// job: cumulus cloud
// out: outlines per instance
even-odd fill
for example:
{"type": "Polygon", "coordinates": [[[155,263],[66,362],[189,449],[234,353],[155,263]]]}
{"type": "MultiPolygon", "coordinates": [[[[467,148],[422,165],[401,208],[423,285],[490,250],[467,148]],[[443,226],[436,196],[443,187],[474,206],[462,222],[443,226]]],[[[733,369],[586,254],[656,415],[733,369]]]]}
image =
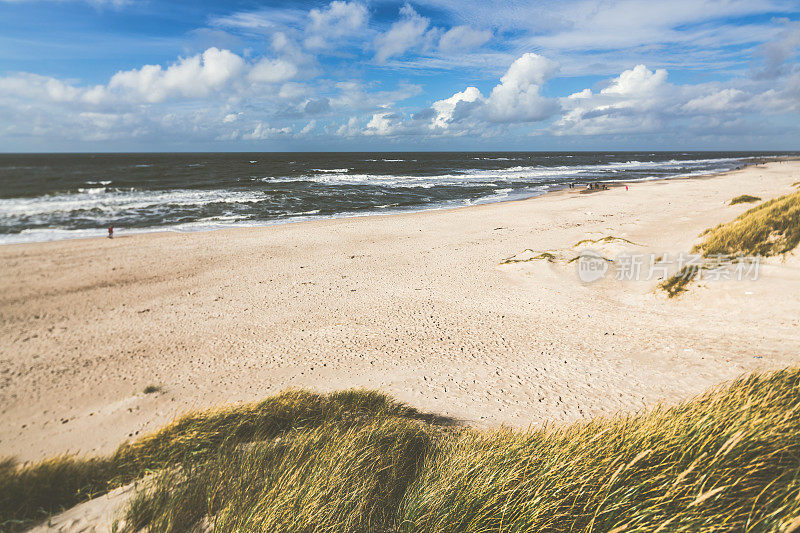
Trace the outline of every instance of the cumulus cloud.
{"type": "Polygon", "coordinates": [[[555,100],[543,97],[540,93],[541,87],[558,69],[558,64],[542,56],[532,53],[526,53],[515,61],[501,79],[499,85],[495,86],[487,102],[487,115],[490,120],[498,122],[526,122],[543,120],[558,111],[559,106],[555,100]]]}
{"type": "Polygon", "coordinates": [[[300,136],[308,135],[312,133],[316,128],[317,124],[316,120],[311,120],[302,128],[298,134],[300,136]]]}
{"type": "Polygon", "coordinates": [[[374,43],[376,51],[375,58],[378,62],[383,62],[392,57],[402,55],[411,49],[424,46],[430,37],[427,33],[430,22],[428,18],[419,15],[408,3],[400,9],[401,19],[393,24],[388,31],[377,36],[374,43]]]}
{"type": "Polygon", "coordinates": [[[475,87],[469,87],[463,91],[456,93],[449,98],[437,101],[432,104],[433,115],[431,125],[432,128],[441,128],[446,129],[452,122],[457,121],[468,116],[470,112],[483,103],[484,99],[479,90],[475,87]]]}
{"type": "Polygon", "coordinates": [[[248,74],[248,79],[253,82],[259,82],[271,84],[287,81],[297,76],[298,72],[298,67],[293,63],[284,59],[276,58],[263,58],[253,65],[248,74]]]}
{"type": "Polygon", "coordinates": [[[212,47],[199,54],[183,58],[165,67],[161,65],[145,65],[139,68],[118,72],[111,77],[107,84],[88,86],[75,85],[55,78],[26,73],[21,73],[0,77],[0,95],[4,94],[41,102],[81,104],[87,106],[131,105],[140,103],[155,104],[173,100],[205,99],[224,93],[230,96],[250,91],[253,83],[275,84],[287,81],[300,75],[298,66],[287,59],[263,57],[249,63],[242,57],[228,50],[222,50],[212,47]]]}
{"type": "Polygon", "coordinates": [[[402,116],[394,113],[381,113],[379,114],[373,114],[370,120],[367,124],[364,131],[365,135],[380,135],[384,136],[391,135],[397,132],[401,125],[402,116]]]}
{"type": "Polygon", "coordinates": [[[272,139],[283,135],[287,135],[293,133],[290,127],[277,128],[271,128],[268,124],[259,122],[252,131],[241,136],[242,140],[263,140],[272,139]]]}
{"type": "Polygon", "coordinates": [[[375,39],[373,45],[375,49],[375,61],[382,63],[393,57],[400,57],[412,51],[419,53],[429,53],[441,57],[449,55],[463,54],[481,46],[491,39],[492,34],[489,30],[476,29],[467,25],[454,26],[447,30],[443,28],[431,26],[431,20],[418,14],[409,4],[405,4],[400,10],[401,19],[397,21],[385,32],[378,35],[375,39]]]}
{"type": "Polygon", "coordinates": [[[187,97],[191,98],[204,97],[221,88],[233,79],[238,78],[245,69],[245,62],[243,58],[227,50],[221,50],[212,47],[201,54],[182,59],[164,70],[160,65],[146,65],[138,69],[119,72],[112,77],[108,84],[109,91],[127,96],[132,96],[147,102],[160,102],[172,97],[187,97]]]}
{"type": "Polygon", "coordinates": [[[746,133],[744,117],[759,114],[762,125],[768,115],[799,109],[797,94],[792,93],[792,77],[782,77],[777,84],[764,85],[745,79],[690,85],[677,85],[670,83],[666,69],[649,70],[645,65],[637,65],[608,81],[606,87],[596,93],[589,88],[560,99],[565,112],[553,125],[552,132],[558,135],[596,135],[681,132],[685,135],[690,131],[709,133],[713,132],[746,133]]]}
{"type": "Polygon", "coordinates": [[[307,47],[317,49],[328,46],[334,41],[356,35],[365,28],[368,18],[368,12],[366,7],[360,3],[335,0],[323,9],[312,9],[309,13],[310,22],[306,29],[307,36],[304,42],[307,47]]]}
{"type": "Polygon", "coordinates": [[[588,89],[561,99],[566,112],[555,124],[555,131],[559,134],[587,134],[650,131],[661,126],[660,113],[673,93],[667,81],[667,71],[662,69],[651,71],[644,65],[638,65],[633,68],[622,72],[619,76],[609,81],[608,85],[597,94],[588,89]]]}
{"type": "Polygon", "coordinates": [[[513,62],[488,97],[484,97],[476,87],[470,87],[445,99],[434,102],[431,107],[435,112],[431,122],[431,128],[448,129],[454,124],[469,118],[497,123],[517,123],[541,121],[551,116],[559,110],[559,105],[556,99],[544,97],[541,93],[542,85],[558,70],[558,64],[544,57],[533,53],[525,53],[513,62]]]}
{"type": "Polygon", "coordinates": [[[355,117],[350,117],[346,123],[341,125],[335,130],[335,134],[340,137],[352,137],[362,134],[358,119],[355,117]]]}
{"type": "Polygon", "coordinates": [[[728,112],[745,109],[751,102],[752,96],[744,91],[734,88],[727,88],[698,96],[688,101],[682,105],[682,109],[690,113],[695,112],[707,113],[712,112],[728,112]]]}

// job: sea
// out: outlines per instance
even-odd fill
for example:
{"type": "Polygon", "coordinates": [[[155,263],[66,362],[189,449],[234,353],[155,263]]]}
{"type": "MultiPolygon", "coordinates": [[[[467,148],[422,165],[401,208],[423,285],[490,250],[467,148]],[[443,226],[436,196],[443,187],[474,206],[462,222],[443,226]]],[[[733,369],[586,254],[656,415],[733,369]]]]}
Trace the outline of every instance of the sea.
{"type": "Polygon", "coordinates": [[[20,243],[105,235],[111,225],[117,234],[157,231],[193,231],[294,222],[306,220],[440,209],[533,197],[576,184],[580,186],[594,182],[634,182],[718,173],[763,160],[800,155],[796,152],[468,152],[306,153],[273,153],[0,154],[0,244],[20,243]]]}

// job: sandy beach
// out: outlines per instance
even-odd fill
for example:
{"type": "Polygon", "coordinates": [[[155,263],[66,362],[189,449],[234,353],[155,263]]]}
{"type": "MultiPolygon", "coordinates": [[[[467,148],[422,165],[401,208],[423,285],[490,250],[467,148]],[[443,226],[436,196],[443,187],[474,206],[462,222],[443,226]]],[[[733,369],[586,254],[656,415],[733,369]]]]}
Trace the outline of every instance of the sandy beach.
{"type": "Polygon", "coordinates": [[[669,299],[655,287],[660,280],[580,282],[574,265],[540,260],[501,264],[527,250],[567,252],[579,241],[614,236],[630,241],[597,250],[612,255],[624,251],[661,255],[688,252],[702,230],[734,218],[751,205],[727,205],[736,195],[749,194],[767,199],[790,193],[800,178],[800,161],[763,164],[711,177],[643,182],[590,194],[567,190],[533,199],[419,213],[339,219],[197,233],[157,233],[0,247],[0,455],[29,461],[65,452],[94,454],[111,451],[121,442],[154,430],[186,410],[260,399],[293,386],[325,391],[355,387],[377,388],[422,410],[450,416],[476,426],[524,426],[575,420],[687,398],[744,372],[788,367],[800,361],[800,264],[796,255],[766,261],[757,281],[700,282],[679,298],[669,299]],[[162,390],[145,395],[147,385],[158,385],[162,390]]]}

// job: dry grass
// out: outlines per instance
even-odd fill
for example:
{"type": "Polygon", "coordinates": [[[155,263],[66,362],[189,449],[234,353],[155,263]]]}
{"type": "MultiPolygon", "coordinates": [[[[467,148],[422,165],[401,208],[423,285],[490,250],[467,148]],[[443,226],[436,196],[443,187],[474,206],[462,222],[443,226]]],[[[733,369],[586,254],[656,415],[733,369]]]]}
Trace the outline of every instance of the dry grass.
{"type": "Polygon", "coordinates": [[[518,263],[529,262],[537,260],[544,260],[551,263],[557,261],[557,256],[550,252],[541,252],[531,257],[523,259],[518,259],[517,256],[520,256],[528,252],[537,253],[531,249],[526,249],[516,256],[509,257],[500,262],[500,264],[509,264],[518,263]]]}
{"type": "Polygon", "coordinates": [[[323,395],[302,391],[288,391],[262,402],[188,415],[165,427],[156,433],[121,446],[112,456],[105,458],[58,457],[19,469],[8,460],[0,462],[0,531],[16,529],[154,471],[167,470],[181,464],[200,464],[224,450],[247,443],[267,441],[293,431],[309,430],[326,424],[335,424],[342,428],[376,418],[390,417],[439,423],[450,421],[422,414],[379,393],[371,391],[352,390],[323,395]]]}
{"type": "Polygon", "coordinates": [[[752,203],[756,202],[761,201],[760,197],[749,195],[741,195],[736,197],[731,200],[729,205],[735,205],[741,203],[752,203]]]}
{"type": "Polygon", "coordinates": [[[668,278],[658,285],[658,287],[665,291],[670,299],[671,298],[675,297],[688,290],[688,285],[695,279],[699,272],[699,269],[695,267],[683,267],[678,273],[668,278]]]}
{"type": "Polygon", "coordinates": [[[705,232],[703,241],[694,249],[707,257],[714,255],[772,256],[786,253],[794,249],[800,242],[800,192],[796,192],[763,203],[747,211],[731,222],[720,225],[705,232]]]}
{"type": "Polygon", "coordinates": [[[500,432],[496,433],[465,432],[442,442],[439,452],[428,459],[401,510],[403,531],[650,531],[777,531],[800,515],[800,442],[797,438],[800,425],[800,371],[789,370],[766,376],[752,376],[670,409],[659,408],[633,416],[599,420],[531,433],[500,432]]]}
{"type": "Polygon", "coordinates": [[[779,532],[800,518],[800,368],[770,374],[749,376],[672,408],[661,407],[631,415],[523,432],[505,431],[486,432],[443,426],[379,393],[359,391],[323,396],[295,391],[258,404],[193,415],[128,446],[107,460],[77,461],[63,458],[19,470],[8,466],[0,470],[0,494],[5,520],[11,504],[17,514],[67,506],[89,496],[88,486],[102,485],[137,464],[127,475],[141,475],[149,464],[156,476],[131,502],[117,527],[124,531],[179,532],[202,526],[219,531],[432,531],[498,531],[599,532],[644,531],[779,532]]]}
{"type": "MultiPolygon", "coordinates": [[[[706,230],[699,236],[704,238],[701,243],[694,247],[693,252],[701,254],[711,266],[718,265],[725,262],[737,261],[745,257],[781,255],[792,251],[800,242],[800,192],[795,192],[763,203],[747,211],[732,221],[706,230]]],[[[689,270],[685,268],[659,285],[672,298],[688,290],[688,286],[703,267],[708,266],[704,264],[689,270]]],[[[733,199],[731,203],[737,203],[741,196],[733,199]]]]}
{"type": "Polygon", "coordinates": [[[621,243],[633,245],[640,246],[640,245],[627,239],[619,237],[613,236],[607,236],[602,238],[594,239],[584,239],[577,242],[573,245],[573,248],[588,244],[615,243],[621,243]]]}

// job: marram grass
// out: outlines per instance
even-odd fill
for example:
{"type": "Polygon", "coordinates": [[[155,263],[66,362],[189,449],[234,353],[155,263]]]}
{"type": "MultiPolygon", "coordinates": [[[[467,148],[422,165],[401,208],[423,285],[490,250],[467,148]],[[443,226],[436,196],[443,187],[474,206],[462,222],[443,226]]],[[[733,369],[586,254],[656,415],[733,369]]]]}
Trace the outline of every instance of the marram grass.
{"type": "MultiPolygon", "coordinates": [[[[189,416],[97,463],[75,460],[86,468],[75,473],[82,480],[95,464],[102,479],[124,472],[128,479],[151,472],[142,490],[119,516],[118,531],[187,531],[200,526],[218,531],[422,532],[473,531],[616,532],[779,532],[800,531],[800,369],[794,368],[768,374],[747,376],[674,407],[659,407],[639,413],[529,431],[482,431],[442,425],[376,392],[352,391],[327,397],[294,391],[254,405],[189,416]]],[[[34,506],[9,493],[14,488],[35,499],[38,490],[49,486],[38,464],[24,469],[0,468],[0,498],[4,520],[34,506]],[[34,482],[27,475],[38,468],[41,475],[34,482]]],[[[85,492],[51,494],[61,502],[36,500],[42,509],[56,510],[90,495],[85,492]]],[[[62,473],[56,482],[69,481],[62,473]]]]}
{"type": "Polygon", "coordinates": [[[731,222],[720,225],[705,232],[703,240],[694,250],[706,256],[721,255],[770,256],[784,254],[794,249],[800,242],[800,191],[764,202],[750,209],[731,222]]]}
{"type": "MultiPolygon", "coordinates": [[[[793,251],[800,242],[800,191],[767,201],[750,209],[732,221],[706,230],[700,235],[703,239],[692,251],[717,262],[724,260],[736,261],[738,258],[760,256],[766,257],[784,254],[793,251]]],[[[687,290],[689,284],[700,271],[703,265],[689,269],[684,269],[661,283],[658,287],[665,291],[670,298],[678,295],[687,290]]],[[[758,198],[745,195],[732,199],[731,204],[747,201],[758,201],[758,198]]]]}

